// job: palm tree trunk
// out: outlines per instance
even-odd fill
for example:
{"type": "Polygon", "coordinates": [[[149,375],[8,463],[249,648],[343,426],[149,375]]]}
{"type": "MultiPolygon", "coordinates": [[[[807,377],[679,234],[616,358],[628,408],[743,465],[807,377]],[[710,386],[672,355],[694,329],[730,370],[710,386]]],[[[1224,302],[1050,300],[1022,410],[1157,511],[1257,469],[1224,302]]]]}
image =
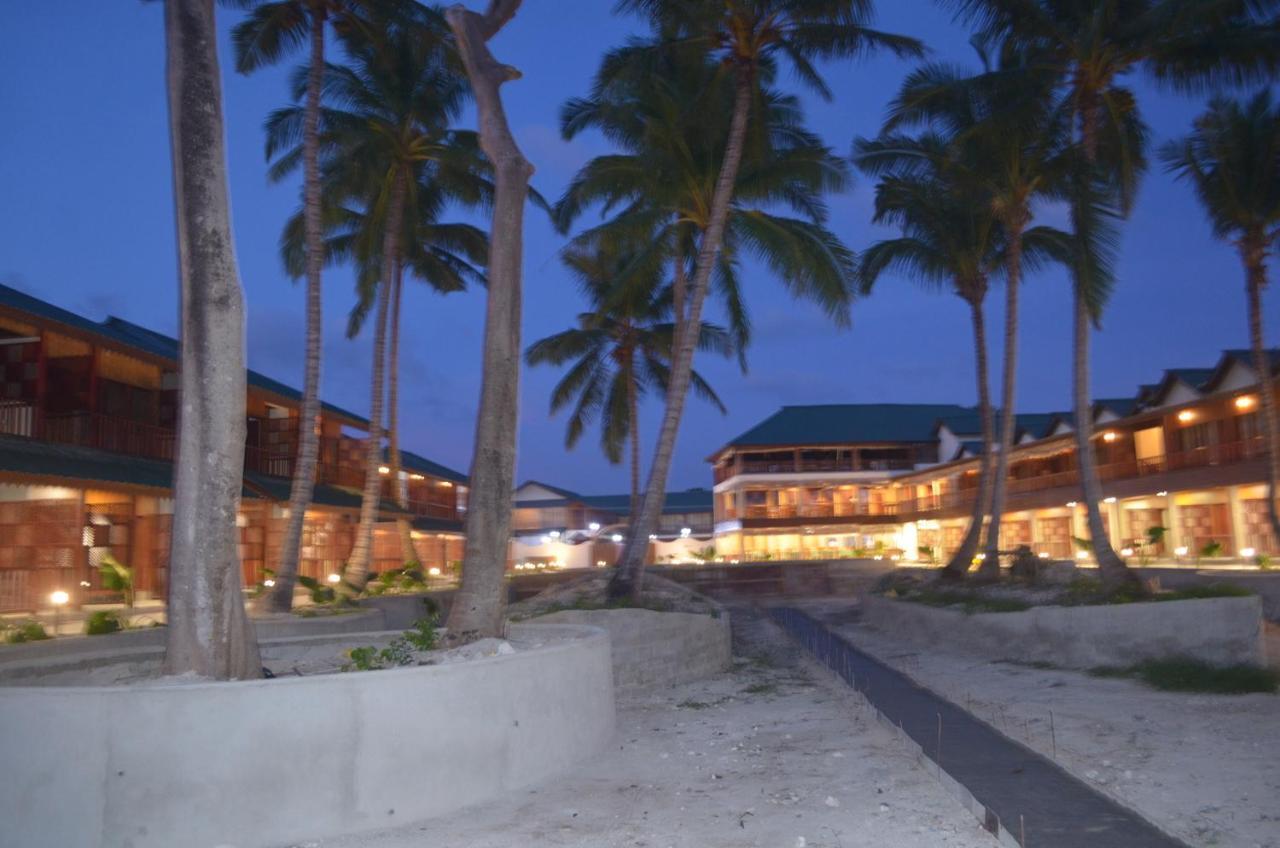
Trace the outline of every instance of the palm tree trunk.
{"type": "Polygon", "coordinates": [[[1117,556],[1112,547],[1101,516],[1102,493],[1093,452],[1092,435],[1092,405],[1089,393],[1089,375],[1090,315],[1084,291],[1076,284],[1074,295],[1074,328],[1073,398],[1077,463],[1092,549],[1103,581],[1114,584],[1136,581],[1136,577],[1117,556]]]}
{"type": "Polygon", "coordinates": [[[180,338],[180,411],[173,488],[174,495],[164,673],[237,680],[262,676],[256,637],[246,615],[241,590],[238,517],[244,464],[246,383],[243,302],[229,217],[222,107],[213,0],[167,0],[165,7],[166,67],[181,295],[180,338]]]}
{"type": "Polygon", "coordinates": [[[631,482],[629,507],[633,515],[640,502],[639,484],[640,476],[640,451],[638,401],[634,366],[635,350],[630,350],[627,355],[626,372],[628,403],[630,454],[630,472],[631,482]]]}
{"type": "Polygon", "coordinates": [[[990,397],[985,320],[981,301],[973,300],[970,304],[976,362],[976,376],[983,441],[983,452],[980,461],[979,485],[969,526],[960,546],[950,559],[939,575],[944,579],[962,579],[969,570],[980,541],[984,518],[990,505],[992,468],[992,446],[994,442],[994,423],[990,397]]]}
{"type": "Polygon", "coordinates": [[[1268,489],[1268,513],[1274,544],[1280,545],[1280,513],[1276,500],[1280,494],[1280,413],[1277,409],[1274,378],[1272,377],[1270,358],[1265,350],[1262,316],[1261,294],[1267,283],[1264,261],[1264,241],[1245,249],[1243,258],[1246,265],[1249,332],[1254,366],[1258,376],[1267,451],[1268,489]]]}
{"type": "Polygon", "coordinates": [[[324,251],[321,214],[321,191],[318,164],[318,128],[324,65],[324,36],[325,18],[323,7],[313,7],[310,12],[311,44],[304,123],[303,151],[304,165],[304,222],[306,245],[306,334],[303,397],[300,410],[298,445],[290,492],[287,522],[274,578],[276,586],[264,597],[264,609],[269,612],[285,613],[291,610],[299,563],[299,554],[307,509],[312,501],[319,451],[320,405],[319,394],[322,331],[321,282],[324,251]]]}
{"type": "Polygon", "coordinates": [[[992,501],[985,548],[985,557],[978,572],[985,578],[999,578],[1000,537],[1001,521],[1006,494],[1009,457],[1014,443],[1018,310],[1018,302],[1021,273],[1022,229],[1021,221],[1013,221],[1007,225],[1008,232],[1007,279],[1002,397],[1000,426],[998,430],[999,450],[991,456],[995,466],[992,478],[992,501]]]}
{"type": "Polygon", "coordinates": [[[394,289],[394,270],[398,261],[399,239],[402,223],[406,176],[402,171],[393,178],[383,238],[382,277],[378,293],[378,311],[373,342],[370,423],[366,456],[365,482],[363,487],[360,518],[354,546],[344,575],[343,585],[346,593],[360,592],[368,578],[371,569],[374,527],[378,518],[381,488],[382,455],[386,350],[389,304],[394,289]]]}
{"type": "Polygon", "coordinates": [[[738,74],[732,118],[724,158],[714,191],[707,228],[701,239],[694,276],[686,295],[687,313],[681,326],[677,326],[666,405],[647,485],[636,520],[632,526],[616,571],[608,587],[609,597],[638,596],[642,588],[643,570],[648,550],[648,536],[654,532],[665,498],[665,491],[679,427],[690,384],[693,360],[703,306],[711,274],[722,242],[744,148],[752,94],[750,79],[743,73],[738,74]]]}
{"type": "Polygon", "coordinates": [[[511,525],[519,388],[523,215],[532,166],[525,160],[510,131],[500,94],[500,85],[519,76],[518,70],[495,61],[486,44],[517,12],[521,0],[490,0],[483,16],[454,4],[445,13],[469,78],[477,106],[481,148],[494,167],[495,185],[488,267],[488,293],[483,354],[483,374],[470,476],[471,489],[465,529],[466,544],[460,585],[452,603],[447,624],[452,639],[502,634],[506,597],[505,575],[511,525]]]}
{"type": "MultiPolygon", "coordinates": [[[[393,271],[393,290],[391,306],[388,364],[388,462],[393,504],[404,509],[406,504],[402,494],[401,474],[402,465],[398,439],[398,402],[399,342],[401,325],[400,310],[403,284],[401,263],[397,257],[393,271]]],[[[401,549],[401,559],[406,568],[419,566],[418,558],[412,539],[412,533],[409,520],[398,516],[396,523],[401,549]]]]}

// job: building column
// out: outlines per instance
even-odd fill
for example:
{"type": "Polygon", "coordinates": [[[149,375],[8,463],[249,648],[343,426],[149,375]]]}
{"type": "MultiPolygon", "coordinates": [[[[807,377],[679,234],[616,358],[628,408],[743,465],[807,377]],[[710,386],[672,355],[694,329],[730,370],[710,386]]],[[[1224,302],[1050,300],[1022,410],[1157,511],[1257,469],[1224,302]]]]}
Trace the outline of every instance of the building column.
{"type": "Polygon", "coordinates": [[[1241,550],[1249,545],[1245,532],[1246,524],[1243,507],[1239,494],[1239,486],[1228,486],[1226,490],[1228,509],[1229,532],[1232,543],[1232,549],[1228,555],[1242,557],[1241,550]]]}
{"type": "Polygon", "coordinates": [[[1180,517],[1180,511],[1175,501],[1175,496],[1171,493],[1165,497],[1166,506],[1165,511],[1166,532],[1165,536],[1166,550],[1169,555],[1177,556],[1176,552],[1179,548],[1187,546],[1183,534],[1180,517]]]}

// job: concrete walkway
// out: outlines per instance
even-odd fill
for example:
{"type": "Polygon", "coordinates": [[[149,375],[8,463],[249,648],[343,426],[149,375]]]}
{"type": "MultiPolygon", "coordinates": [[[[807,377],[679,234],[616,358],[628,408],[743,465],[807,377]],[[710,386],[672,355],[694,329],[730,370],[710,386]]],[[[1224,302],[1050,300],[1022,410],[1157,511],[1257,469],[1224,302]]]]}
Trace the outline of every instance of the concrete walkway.
{"type": "MultiPolygon", "coordinates": [[[[1186,848],[1135,813],[1084,784],[1046,758],[1000,734],[959,707],[921,687],[903,675],[860,651],[808,612],[788,607],[773,609],[774,617],[822,662],[857,689],[891,724],[899,726],[942,771],[946,772],[986,808],[986,824],[993,832],[1001,826],[1008,836],[1030,848],[1186,848]]],[[[832,626],[842,623],[838,611],[828,620],[832,626]]]]}

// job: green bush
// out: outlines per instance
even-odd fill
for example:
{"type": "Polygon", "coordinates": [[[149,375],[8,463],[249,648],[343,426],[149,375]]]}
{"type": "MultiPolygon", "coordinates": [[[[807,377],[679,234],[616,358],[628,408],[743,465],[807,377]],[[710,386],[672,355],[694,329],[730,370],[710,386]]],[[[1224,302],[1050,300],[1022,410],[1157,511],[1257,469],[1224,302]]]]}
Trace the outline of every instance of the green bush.
{"type": "Polygon", "coordinates": [[[1216,540],[1212,540],[1204,545],[1200,551],[1200,556],[1206,558],[1212,558],[1217,557],[1221,554],[1223,547],[1221,543],[1216,540]]]}
{"type": "Polygon", "coordinates": [[[108,610],[100,610],[90,614],[85,623],[85,634],[90,636],[111,634],[125,629],[125,625],[118,613],[108,610]]]}
{"type": "Polygon", "coordinates": [[[1133,667],[1134,675],[1148,685],[1159,690],[1224,694],[1273,693],[1280,690],[1280,674],[1273,670],[1257,666],[1242,664],[1223,667],[1215,666],[1197,660],[1185,658],[1171,658],[1143,662],[1133,667]]]}
{"type": "Polygon", "coordinates": [[[436,621],[434,615],[414,621],[412,628],[404,632],[404,639],[417,651],[429,651],[435,649],[437,644],[436,621]]]}
{"type": "Polygon", "coordinates": [[[17,644],[29,642],[46,640],[51,638],[40,622],[33,620],[26,620],[7,625],[3,631],[4,642],[10,644],[17,644]]]}
{"type": "Polygon", "coordinates": [[[330,604],[338,602],[338,595],[333,587],[322,583],[314,578],[300,574],[297,578],[298,583],[310,592],[311,601],[317,604],[330,604]]]}

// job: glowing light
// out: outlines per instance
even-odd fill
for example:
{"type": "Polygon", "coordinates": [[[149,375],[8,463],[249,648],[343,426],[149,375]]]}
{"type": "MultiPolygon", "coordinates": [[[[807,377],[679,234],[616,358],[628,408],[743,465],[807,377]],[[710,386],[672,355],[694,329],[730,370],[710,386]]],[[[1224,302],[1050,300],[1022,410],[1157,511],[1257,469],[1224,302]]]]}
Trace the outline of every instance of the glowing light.
{"type": "Polygon", "coordinates": [[[550,543],[550,536],[545,535],[540,538],[541,543],[545,545],[550,543]]]}
{"type": "Polygon", "coordinates": [[[83,588],[90,588],[91,586],[90,582],[85,580],[80,580],[79,585],[83,588]]]}
{"type": "Polygon", "coordinates": [[[1074,508],[1078,505],[1076,501],[1071,501],[1066,503],[1066,507],[1070,508],[1074,508]]]}
{"type": "Polygon", "coordinates": [[[330,573],[327,577],[328,582],[332,584],[336,584],[340,582],[341,578],[339,574],[335,573],[330,573]]]}
{"type": "Polygon", "coordinates": [[[983,561],[986,557],[985,553],[977,553],[974,558],[978,561],[983,561]]]}
{"type": "Polygon", "coordinates": [[[1082,550],[1076,552],[1076,560],[1085,560],[1088,556],[1088,552],[1082,550]]]}
{"type": "Polygon", "coordinates": [[[622,540],[622,535],[616,533],[611,535],[611,541],[615,543],[620,543],[622,540]]]}
{"type": "Polygon", "coordinates": [[[1104,441],[1109,442],[1114,442],[1118,438],[1118,434],[1114,431],[1106,431],[1103,435],[1104,441]]]}
{"type": "Polygon", "coordinates": [[[1114,496],[1104,498],[1103,502],[1108,504],[1112,504],[1117,502],[1117,498],[1114,496]]]}
{"type": "Polygon", "coordinates": [[[1122,556],[1127,557],[1132,556],[1134,552],[1132,548],[1125,547],[1127,548],[1122,548],[1120,552],[1122,556]]]}
{"type": "Polygon", "coordinates": [[[443,481],[439,481],[438,486],[444,488],[449,488],[453,487],[453,483],[448,481],[443,481]]]}
{"type": "Polygon", "coordinates": [[[1254,397],[1250,396],[1242,396],[1235,399],[1235,406],[1239,409],[1250,409],[1255,405],[1256,401],[1254,397]]]}
{"type": "Polygon", "coordinates": [[[1156,496],[1161,497],[1166,497],[1168,496],[1168,492],[1164,490],[1163,490],[1156,493],[1156,496]]]}
{"type": "Polygon", "coordinates": [[[56,606],[61,606],[66,604],[70,600],[69,595],[66,591],[58,590],[50,594],[50,601],[56,606]]]}
{"type": "Polygon", "coordinates": [[[560,539],[561,535],[560,531],[554,530],[549,533],[550,538],[555,539],[560,539]]]}
{"type": "Polygon", "coordinates": [[[649,537],[648,537],[650,541],[656,541],[658,537],[657,536],[656,534],[650,534],[649,537]]]}
{"type": "Polygon", "coordinates": [[[1189,549],[1185,546],[1180,546],[1174,549],[1175,555],[1180,557],[1187,555],[1189,549]]]}
{"type": "Polygon", "coordinates": [[[263,581],[263,586],[267,588],[273,588],[276,584],[274,580],[270,578],[268,578],[263,581]]]}
{"type": "Polygon", "coordinates": [[[1195,417],[1195,413],[1190,410],[1184,410],[1178,413],[1177,418],[1180,422],[1187,422],[1192,421],[1195,417]]]}
{"type": "Polygon", "coordinates": [[[1247,558],[1251,558],[1255,556],[1256,552],[1254,548],[1250,547],[1246,547],[1241,549],[1239,553],[1243,557],[1247,558]]]}
{"type": "Polygon", "coordinates": [[[608,563],[604,560],[598,560],[596,563],[597,567],[606,567],[608,563]]]}
{"type": "Polygon", "coordinates": [[[681,536],[686,538],[690,536],[692,531],[691,528],[685,527],[681,529],[680,534],[681,536]]]}
{"type": "Polygon", "coordinates": [[[410,477],[411,480],[420,481],[425,479],[424,475],[418,474],[411,474],[410,477]]]}
{"type": "Polygon", "coordinates": [[[827,545],[834,548],[838,546],[839,542],[837,538],[827,538],[827,545]]]}
{"type": "Polygon", "coordinates": [[[431,576],[440,576],[442,570],[438,567],[430,567],[428,570],[428,574],[431,576]]]}
{"type": "Polygon", "coordinates": [[[1047,552],[1041,552],[1037,555],[1042,559],[1049,559],[1050,557],[1049,553],[1047,552]]]}
{"type": "Polygon", "coordinates": [[[378,470],[380,474],[385,475],[389,474],[390,470],[388,466],[380,466],[378,470]]]}
{"type": "Polygon", "coordinates": [[[593,532],[597,532],[600,528],[600,524],[597,522],[592,522],[588,524],[588,529],[593,532]]]}

